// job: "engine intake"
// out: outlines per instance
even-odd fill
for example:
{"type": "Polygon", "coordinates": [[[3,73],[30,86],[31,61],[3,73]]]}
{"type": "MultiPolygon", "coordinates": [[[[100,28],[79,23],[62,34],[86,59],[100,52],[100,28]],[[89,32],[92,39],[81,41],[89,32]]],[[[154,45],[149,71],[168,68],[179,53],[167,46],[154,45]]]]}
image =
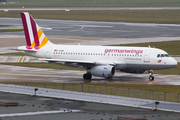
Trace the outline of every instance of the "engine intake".
{"type": "Polygon", "coordinates": [[[108,66],[95,66],[90,69],[91,74],[95,76],[104,77],[108,78],[113,76],[114,75],[116,70],[114,66],[106,65],[108,66]]]}

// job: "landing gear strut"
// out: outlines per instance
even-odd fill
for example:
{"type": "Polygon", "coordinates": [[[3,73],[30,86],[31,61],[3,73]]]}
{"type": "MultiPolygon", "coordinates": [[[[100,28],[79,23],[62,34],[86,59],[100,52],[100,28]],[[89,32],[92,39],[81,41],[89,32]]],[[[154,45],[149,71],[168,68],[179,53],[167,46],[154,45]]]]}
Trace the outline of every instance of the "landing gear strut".
{"type": "Polygon", "coordinates": [[[149,80],[152,81],[154,80],[153,71],[154,70],[149,70],[149,80]]]}
{"type": "Polygon", "coordinates": [[[86,80],[90,80],[92,77],[93,76],[89,73],[85,73],[83,76],[84,79],[86,80]]]}

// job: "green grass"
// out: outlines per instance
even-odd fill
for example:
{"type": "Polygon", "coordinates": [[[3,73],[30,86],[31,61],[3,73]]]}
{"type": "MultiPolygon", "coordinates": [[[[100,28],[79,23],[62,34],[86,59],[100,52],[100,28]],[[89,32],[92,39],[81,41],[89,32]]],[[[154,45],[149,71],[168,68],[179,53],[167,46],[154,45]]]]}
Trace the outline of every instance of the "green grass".
{"type": "MultiPolygon", "coordinates": [[[[118,83],[114,84],[108,83],[109,84],[99,83],[94,84],[90,83],[83,83],[84,87],[86,85],[90,85],[95,86],[93,85],[100,86],[105,87],[105,86],[109,87],[113,87],[115,88],[119,87],[121,89],[129,89],[134,90],[151,91],[163,93],[167,92],[169,94],[178,94],[180,93],[180,89],[179,85],[152,85],[136,84],[116,84],[118,83]]],[[[56,86],[60,86],[64,84],[67,86],[74,86],[78,85],[82,85],[78,83],[52,83],[38,82],[0,82],[2,84],[16,84],[23,85],[28,84],[34,86],[43,86],[44,88],[44,84],[46,84],[46,88],[47,86],[51,86],[47,88],[52,88],[54,87],[54,84],[56,84],[56,86]]],[[[71,89],[73,87],[69,87],[69,90],[73,90],[71,89]]],[[[67,89],[68,87],[66,87],[67,89]]]]}
{"type": "Polygon", "coordinates": [[[0,29],[0,32],[15,32],[24,31],[24,29],[0,29]]]}
{"type": "Polygon", "coordinates": [[[20,52],[16,52],[14,53],[6,53],[0,54],[2,57],[2,55],[5,56],[25,56],[26,54],[20,52]]]}
{"type": "Polygon", "coordinates": [[[6,27],[10,25],[8,25],[0,25],[0,27],[6,27]]]}
{"type": "Polygon", "coordinates": [[[35,63],[31,62],[33,63],[0,63],[1,64],[8,65],[12,65],[16,66],[14,65],[19,66],[29,67],[42,68],[57,69],[64,70],[82,70],[80,68],[70,67],[65,66],[61,65],[58,65],[54,63],[35,63]]]}
{"type": "Polygon", "coordinates": [[[166,0],[50,0],[30,0],[8,0],[8,2],[12,2],[14,3],[4,4],[6,5],[0,4],[0,7],[6,8],[9,7],[21,7],[22,9],[22,6],[27,7],[179,7],[180,5],[180,1],[176,0],[170,0],[172,1],[166,0]]]}
{"type": "MultiPolygon", "coordinates": [[[[30,11],[30,13],[34,18],[49,19],[53,19],[70,20],[97,21],[103,21],[122,22],[128,22],[147,23],[164,23],[175,24],[175,23],[179,24],[180,22],[180,10],[157,10],[159,11],[154,10],[148,11],[149,10],[140,11],[132,10],[134,11],[129,10],[131,11],[125,10],[127,11],[110,11],[106,10],[108,11],[68,11],[70,12],[62,11],[30,11]]],[[[12,11],[6,12],[0,11],[0,17],[7,17],[20,18],[20,11],[12,11]]]]}
{"type": "Polygon", "coordinates": [[[21,28],[13,27],[7,27],[10,25],[0,25],[0,27],[6,27],[1,29],[0,28],[0,32],[15,32],[24,31],[23,27],[21,30],[21,28]]]}

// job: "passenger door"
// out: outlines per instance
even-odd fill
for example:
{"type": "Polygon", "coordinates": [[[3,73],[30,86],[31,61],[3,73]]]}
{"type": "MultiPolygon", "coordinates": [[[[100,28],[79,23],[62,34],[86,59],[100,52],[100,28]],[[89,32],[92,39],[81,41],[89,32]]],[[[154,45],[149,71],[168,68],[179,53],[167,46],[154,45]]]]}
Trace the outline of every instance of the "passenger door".
{"type": "Polygon", "coordinates": [[[144,62],[147,62],[145,63],[150,62],[150,53],[151,51],[150,50],[146,50],[145,53],[144,58],[144,62]]]}

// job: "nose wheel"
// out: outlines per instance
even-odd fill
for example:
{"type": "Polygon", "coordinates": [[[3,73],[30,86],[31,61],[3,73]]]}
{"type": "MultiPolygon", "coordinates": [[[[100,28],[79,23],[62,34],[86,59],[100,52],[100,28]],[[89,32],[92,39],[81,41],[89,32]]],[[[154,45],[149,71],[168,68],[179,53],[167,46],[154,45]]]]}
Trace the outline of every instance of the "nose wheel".
{"type": "Polygon", "coordinates": [[[155,80],[154,79],[154,76],[151,76],[150,74],[149,79],[151,81],[155,80]]]}
{"type": "Polygon", "coordinates": [[[154,70],[149,70],[149,80],[152,81],[154,80],[153,71],[154,70]]]}

